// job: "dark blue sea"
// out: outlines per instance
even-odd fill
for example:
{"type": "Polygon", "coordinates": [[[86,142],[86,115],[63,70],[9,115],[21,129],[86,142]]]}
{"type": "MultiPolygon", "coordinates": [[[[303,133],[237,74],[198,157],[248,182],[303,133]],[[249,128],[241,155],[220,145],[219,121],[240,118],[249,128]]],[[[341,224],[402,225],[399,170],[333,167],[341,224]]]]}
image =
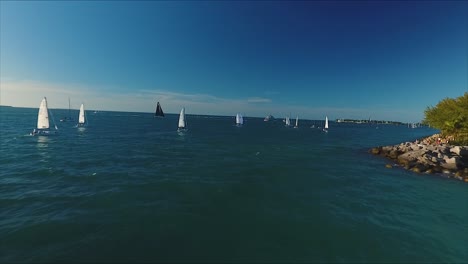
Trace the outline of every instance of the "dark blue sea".
{"type": "MultiPolygon", "coordinates": [[[[368,149],[374,146],[400,143],[433,134],[435,130],[392,125],[349,124],[331,122],[328,134],[310,127],[315,121],[299,120],[299,129],[285,128],[282,121],[264,122],[262,118],[244,118],[244,127],[234,127],[235,117],[199,116],[187,115],[188,132],[177,133],[177,114],[155,119],[151,113],[99,112],[86,111],[89,124],[86,128],[75,128],[75,122],[58,122],[69,110],[51,110],[60,132],[55,136],[28,136],[37,123],[37,109],[1,107],[0,113],[0,262],[236,262],[373,262],[468,262],[468,184],[435,175],[416,174],[399,168],[384,168],[390,161],[369,154],[368,149]]],[[[76,121],[79,113],[75,109],[72,113],[76,121]]]]}

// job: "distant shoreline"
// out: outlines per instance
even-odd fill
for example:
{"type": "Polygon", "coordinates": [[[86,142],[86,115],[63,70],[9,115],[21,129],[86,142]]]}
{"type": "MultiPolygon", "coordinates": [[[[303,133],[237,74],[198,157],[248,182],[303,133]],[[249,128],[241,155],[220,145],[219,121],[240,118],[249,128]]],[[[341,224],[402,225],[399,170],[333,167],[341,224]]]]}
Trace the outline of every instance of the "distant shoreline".
{"type": "Polygon", "coordinates": [[[450,145],[449,139],[443,138],[438,134],[433,135],[414,142],[405,142],[397,145],[389,146],[383,146],[375,147],[369,150],[371,154],[382,156],[395,162],[395,164],[387,164],[386,167],[391,168],[395,166],[399,166],[417,173],[436,174],[440,174],[450,178],[454,178],[461,181],[468,182],[468,146],[458,146],[450,145]]]}
{"type": "MultiPolygon", "coordinates": [[[[340,118],[342,119],[336,119],[336,122],[339,123],[345,123],[364,124],[385,124],[402,125],[406,125],[411,124],[398,121],[377,120],[368,120],[350,119],[346,119],[340,118]]],[[[418,125],[420,125],[419,123],[418,125]]]]}

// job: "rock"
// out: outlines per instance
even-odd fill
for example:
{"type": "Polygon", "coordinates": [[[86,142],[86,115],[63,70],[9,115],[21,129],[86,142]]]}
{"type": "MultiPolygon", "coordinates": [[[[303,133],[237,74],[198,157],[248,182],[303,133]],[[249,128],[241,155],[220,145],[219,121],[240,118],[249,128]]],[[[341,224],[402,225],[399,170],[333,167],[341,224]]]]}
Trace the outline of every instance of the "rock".
{"type": "MultiPolygon", "coordinates": [[[[406,169],[418,173],[443,173],[443,176],[449,178],[455,176],[458,180],[468,181],[468,146],[451,146],[447,144],[431,144],[431,142],[435,142],[441,135],[434,135],[416,143],[410,142],[406,142],[391,146],[381,146],[370,149],[369,152],[375,155],[379,155],[384,156],[394,161],[406,169]]],[[[394,164],[386,164],[385,168],[393,168],[394,164]]]]}
{"type": "Polygon", "coordinates": [[[400,154],[399,151],[395,150],[393,150],[389,152],[388,157],[392,159],[397,159],[397,158],[399,155],[400,154]]]}
{"type": "Polygon", "coordinates": [[[452,170],[456,170],[457,168],[457,157],[447,158],[449,157],[444,157],[444,162],[441,163],[441,166],[446,169],[452,170]]]}
{"type": "Polygon", "coordinates": [[[468,157],[468,147],[464,147],[460,149],[460,151],[459,155],[464,157],[468,157]]]}
{"type": "Polygon", "coordinates": [[[397,160],[398,164],[403,165],[401,166],[405,166],[409,165],[410,161],[408,160],[406,156],[400,155],[397,160]]]}
{"type": "Polygon", "coordinates": [[[381,153],[382,149],[382,147],[376,147],[371,149],[371,153],[375,155],[379,155],[381,153]]]}
{"type": "Polygon", "coordinates": [[[445,158],[444,156],[444,162],[450,164],[456,164],[458,160],[458,158],[456,157],[450,157],[446,156],[445,158]]]}
{"type": "Polygon", "coordinates": [[[456,146],[452,148],[451,147],[450,152],[457,154],[455,155],[460,155],[460,147],[458,146],[456,146]]]}
{"type": "Polygon", "coordinates": [[[381,151],[387,153],[391,151],[392,149],[393,151],[393,147],[391,146],[384,146],[386,147],[381,147],[381,151]]]}
{"type": "Polygon", "coordinates": [[[443,169],[438,165],[437,165],[433,167],[433,171],[437,173],[441,173],[443,169]]]}

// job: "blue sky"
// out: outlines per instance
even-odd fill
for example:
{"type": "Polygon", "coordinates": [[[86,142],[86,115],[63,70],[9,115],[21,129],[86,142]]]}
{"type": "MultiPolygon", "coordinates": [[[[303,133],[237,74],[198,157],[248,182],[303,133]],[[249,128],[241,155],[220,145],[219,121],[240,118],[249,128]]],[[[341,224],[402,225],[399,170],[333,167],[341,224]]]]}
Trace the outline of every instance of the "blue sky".
{"type": "Polygon", "coordinates": [[[322,119],[324,115],[334,118],[367,118],[405,121],[418,121],[422,119],[424,109],[445,97],[457,97],[468,91],[468,3],[461,1],[355,1],[297,1],[293,2],[271,1],[196,1],[148,1],[138,2],[82,1],[20,2],[0,1],[0,78],[0,103],[4,105],[37,107],[42,97],[47,95],[50,107],[66,108],[70,96],[75,109],[84,101],[88,109],[152,112],[159,100],[166,112],[177,112],[184,105],[189,113],[199,114],[228,115],[243,112],[246,116],[285,115],[290,113],[305,118],[322,119]]]}

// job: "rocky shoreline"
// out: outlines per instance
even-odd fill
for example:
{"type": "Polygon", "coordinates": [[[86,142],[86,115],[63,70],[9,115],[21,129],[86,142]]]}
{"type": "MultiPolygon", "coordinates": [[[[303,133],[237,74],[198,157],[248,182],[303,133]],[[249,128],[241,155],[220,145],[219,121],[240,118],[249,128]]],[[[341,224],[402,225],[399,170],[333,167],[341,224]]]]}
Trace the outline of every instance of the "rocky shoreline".
{"type": "Polygon", "coordinates": [[[426,173],[430,174],[435,173],[443,174],[444,176],[457,179],[468,183],[468,146],[455,146],[447,144],[445,139],[440,139],[440,136],[437,134],[430,137],[412,142],[407,142],[391,146],[382,146],[371,148],[370,153],[388,158],[395,161],[395,165],[387,164],[386,167],[390,168],[398,164],[408,170],[418,173],[426,173]]]}

